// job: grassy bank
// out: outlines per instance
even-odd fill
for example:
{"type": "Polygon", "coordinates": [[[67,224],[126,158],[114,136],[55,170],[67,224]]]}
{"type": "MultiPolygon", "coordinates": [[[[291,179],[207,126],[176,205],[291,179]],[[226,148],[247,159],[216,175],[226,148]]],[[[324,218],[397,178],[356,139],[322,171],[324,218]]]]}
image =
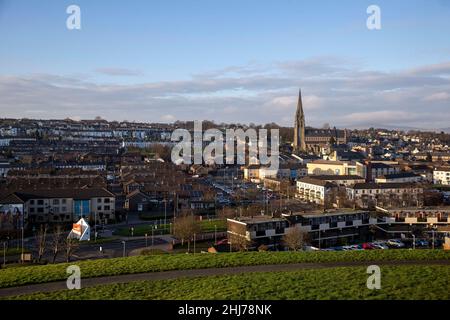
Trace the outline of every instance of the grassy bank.
{"type": "Polygon", "coordinates": [[[216,276],[196,278],[152,281],[145,281],[122,284],[103,285],[79,290],[68,290],[51,293],[43,293],[17,297],[15,299],[114,299],[134,300],[141,299],[193,299],[200,300],[213,299],[230,300],[241,299],[245,300],[272,299],[288,299],[297,300],[318,299],[322,300],[327,299],[400,299],[404,300],[415,299],[450,299],[450,268],[443,266],[402,266],[390,267],[386,266],[381,268],[381,290],[369,290],[366,285],[368,275],[365,267],[353,267],[322,269],[302,270],[294,272],[260,273],[253,273],[230,276],[216,276]]]}
{"type": "MultiPolygon", "coordinates": [[[[184,254],[140,256],[135,257],[81,261],[74,263],[80,267],[83,278],[136,273],[189,269],[254,265],[300,263],[336,262],[349,261],[387,261],[410,260],[450,260],[450,253],[442,250],[371,250],[366,251],[320,252],[256,252],[188,255],[184,254]]],[[[7,287],[67,279],[66,269],[69,264],[60,264],[14,268],[8,268],[0,271],[0,287],[7,287]]]]}

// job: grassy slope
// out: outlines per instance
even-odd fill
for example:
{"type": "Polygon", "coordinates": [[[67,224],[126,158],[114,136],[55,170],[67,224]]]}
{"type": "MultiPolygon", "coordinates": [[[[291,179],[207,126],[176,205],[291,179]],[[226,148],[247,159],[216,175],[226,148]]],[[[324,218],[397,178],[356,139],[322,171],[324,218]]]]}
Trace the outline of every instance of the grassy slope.
{"type": "Polygon", "coordinates": [[[79,290],[68,290],[46,294],[42,293],[19,297],[14,297],[21,299],[127,299],[193,299],[201,300],[208,299],[294,299],[440,299],[450,299],[450,268],[443,266],[400,266],[390,267],[386,266],[381,268],[381,290],[369,290],[366,286],[368,275],[365,267],[354,267],[302,270],[294,272],[262,273],[253,273],[230,276],[201,277],[199,278],[136,282],[124,284],[103,285],[79,290]]]}
{"type": "MultiPolygon", "coordinates": [[[[401,260],[445,260],[450,259],[450,252],[439,250],[375,250],[369,251],[321,252],[256,252],[188,255],[183,254],[144,256],[73,262],[80,267],[83,278],[125,274],[187,269],[237,266],[271,264],[304,263],[350,261],[378,261],[401,260]]],[[[67,279],[66,269],[69,264],[55,264],[53,265],[35,266],[15,268],[8,268],[0,271],[0,287],[8,287],[36,283],[41,283],[67,279]]]]}

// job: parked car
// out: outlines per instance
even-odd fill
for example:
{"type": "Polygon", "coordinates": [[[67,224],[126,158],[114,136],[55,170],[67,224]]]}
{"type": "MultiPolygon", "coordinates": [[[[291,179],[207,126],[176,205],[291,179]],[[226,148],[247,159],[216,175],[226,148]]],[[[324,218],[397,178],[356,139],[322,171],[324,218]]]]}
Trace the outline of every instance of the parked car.
{"type": "Polygon", "coordinates": [[[429,245],[428,241],[423,239],[418,239],[415,241],[415,245],[421,247],[428,247],[429,245]]]}
{"type": "Polygon", "coordinates": [[[376,248],[372,245],[374,244],[368,243],[363,243],[362,246],[363,249],[366,250],[372,250],[376,248]]]}
{"type": "Polygon", "coordinates": [[[405,247],[405,244],[401,241],[397,239],[389,239],[387,242],[388,245],[392,247],[401,248],[405,247]]]}
{"type": "Polygon", "coordinates": [[[375,242],[371,244],[375,247],[373,248],[380,249],[389,249],[389,248],[385,243],[379,242],[375,242]]]}

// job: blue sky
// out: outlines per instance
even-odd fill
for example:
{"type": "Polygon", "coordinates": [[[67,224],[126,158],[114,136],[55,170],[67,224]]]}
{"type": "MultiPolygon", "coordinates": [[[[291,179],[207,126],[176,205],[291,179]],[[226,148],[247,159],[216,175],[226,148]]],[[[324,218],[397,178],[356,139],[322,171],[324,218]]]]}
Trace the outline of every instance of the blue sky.
{"type": "Polygon", "coordinates": [[[450,108],[450,0],[371,1],[357,0],[330,1],[270,0],[200,0],[122,1],[0,0],[0,95],[0,117],[59,118],[69,116],[75,118],[90,118],[99,115],[107,119],[154,121],[202,119],[231,122],[275,122],[291,126],[298,87],[302,87],[305,98],[306,119],[309,124],[319,126],[326,122],[340,126],[395,125],[397,120],[403,126],[431,128],[450,128],[450,117],[442,117],[450,108]],[[367,6],[375,4],[381,8],[382,30],[371,31],[366,28],[367,6]],[[66,25],[66,9],[71,3],[81,7],[81,30],[67,30],[66,25]]]}

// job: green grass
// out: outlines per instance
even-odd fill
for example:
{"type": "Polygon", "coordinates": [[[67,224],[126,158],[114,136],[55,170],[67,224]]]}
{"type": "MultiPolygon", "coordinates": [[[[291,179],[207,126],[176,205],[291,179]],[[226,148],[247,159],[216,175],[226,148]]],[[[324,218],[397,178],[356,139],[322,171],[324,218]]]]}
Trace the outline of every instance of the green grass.
{"type": "Polygon", "coordinates": [[[317,252],[255,252],[187,255],[183,254],[138,256],[125,258],[103,259],[96,260],[78,261],[74,263],[24,267],[18,268],[8,268],[0,271],[0,287],[7,287],[61,280],[67,279],[66,269],[69,264],[76,264],[81,268],[82,278],[149,272],[203,268],[226,267],[253,265],[330,262],[353,261],[382,261],[405,260],[450,260],[450,252],[442,250],[371,250],[369,251],[317,252]]]}
{"type": "Polygon", "coordinates": [[[369,290],[366,285],[368,275],[365,267],[347,267],[324,269],[301,270],[293,272],[283,272],[251,273],[228,276],[215,276],[192,278],[182,278],[170,280],[144,281],[121,284],[102,285],[78,290],[67,290],[49,293],[41,293],[15,297],[11,299],[45,299],[49,300],[68,299],[82,300],[89,299],[153,300],[158,299],[189,300],[205,300],[209,299],[232,300],[286,299],[293,300],[323,300],[374,299],[405,300],[450,299],[450,269],[446,266],[383,266],[381,270],[381,290],[369,290]]]}
{"type": "MultiPolygon", "coordinates": [[[[227,230],[226,220],[204,220],[199,223],[202,232],[206,233],[210,232],[214,232],[216,225],[217,229],[217,232],[222,232],[227,230]]],[[[134,227],[133,236],[145,236],[146,233],[150,237],[152,233],[152,228],[150,224],[143,225],[138,225],[134,227]]],[[[170,231],[170,224],[160,224],[156,230],[153,226],[154,235],[168,234],[170,231]]],[[[114,235],[129,237],[131,236],[130,227],[122,228],[115,231],[114,235]]]]}

